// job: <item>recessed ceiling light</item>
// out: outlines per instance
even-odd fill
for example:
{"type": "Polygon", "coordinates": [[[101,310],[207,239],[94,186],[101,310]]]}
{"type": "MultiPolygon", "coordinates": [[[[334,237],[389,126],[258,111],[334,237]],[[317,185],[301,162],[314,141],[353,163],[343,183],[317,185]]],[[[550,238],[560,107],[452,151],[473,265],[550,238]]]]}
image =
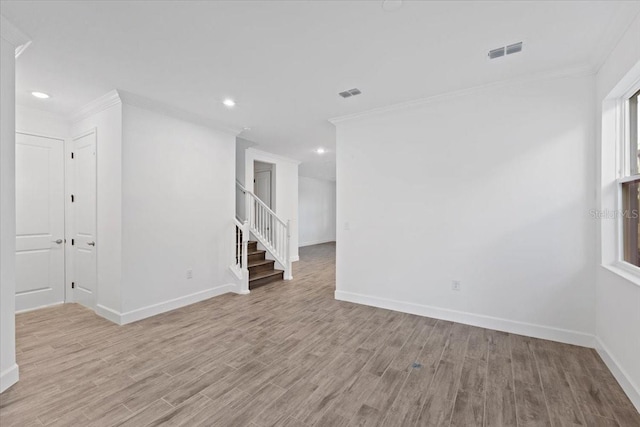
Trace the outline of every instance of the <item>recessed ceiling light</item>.
{"type": "Polygon", "coordinates": [[[382,8],[386,11],[394,11],[399,10],[403,3],[402,0],[384,0],[382,4],[382,8]]]}
{"type": "Polygon", "coordinates": [[[42,92],[33,91],[35,92],[31,92],[32,95],[37,98],[42,99],[46,99],[51,97],[47,94],[42,92]]]}
{"type": "Polygon", "coordinates": [[[225,98],[227,99],[224,99],[223,104],[228,107],[234,107],[236,104],[234,100],[229,98],[225,98]]]}
{"type": "Polygon", "coordinates": [[[323,154],[325,153],[325,149],[321,147],[319,148],[318,148],[314,151],[318,154],[323,154]]]}

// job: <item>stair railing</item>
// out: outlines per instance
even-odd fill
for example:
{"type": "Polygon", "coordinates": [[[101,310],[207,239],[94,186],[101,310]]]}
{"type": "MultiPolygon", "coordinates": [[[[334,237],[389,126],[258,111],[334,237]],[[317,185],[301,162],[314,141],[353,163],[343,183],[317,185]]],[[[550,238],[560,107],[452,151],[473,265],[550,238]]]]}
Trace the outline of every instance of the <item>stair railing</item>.
{"type": "Polygon", "coordinates": [[[249,293],[249,281],[248,258],[249,225],[246,219],[243,223],[234,218],[235,228],[235,265],[232,265],[232,270],[240,280],[240,293],[249,293]]]}
{"type": "Polygon", "coordinates": [[[292,270],[290,254],[290,232],[291,228],[290,219],[286,222],[279,218],[273,210],[272,210],[253,193],[249,191],[236,181],[236,186],[245,194],[245,214],[248,221],[250,231],[272,256],[284,269],[284,279],[288,280],[292,279],[292,270]]]}

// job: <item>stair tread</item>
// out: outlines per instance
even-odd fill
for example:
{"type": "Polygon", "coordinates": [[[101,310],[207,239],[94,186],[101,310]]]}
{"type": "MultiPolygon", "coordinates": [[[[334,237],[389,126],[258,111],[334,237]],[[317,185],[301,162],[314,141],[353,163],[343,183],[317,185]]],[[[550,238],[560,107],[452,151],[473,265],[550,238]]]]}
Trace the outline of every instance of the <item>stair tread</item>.
{"type": "Polygon", "coordinates": [[[274,263],[274,260],[265,259],[263,260],[259,260],[249,261],[248,266],[248,267],[252,267],[274,263]]]}
{"type": "Polygon", "coordinates": [[[263,271],[255,274],[252,278],[250,275],[249,280],[250,282],[253,281],[282,274],[284,272],[281,270],[274,269],[274,270],[263,271]]]}
{"type": "Polygon", "coordinates": [[[267,253],[265,252],[267,251],[258,249],[254,251],[248,251],[247,254],[250,255],[256,254],[267,253]]]}

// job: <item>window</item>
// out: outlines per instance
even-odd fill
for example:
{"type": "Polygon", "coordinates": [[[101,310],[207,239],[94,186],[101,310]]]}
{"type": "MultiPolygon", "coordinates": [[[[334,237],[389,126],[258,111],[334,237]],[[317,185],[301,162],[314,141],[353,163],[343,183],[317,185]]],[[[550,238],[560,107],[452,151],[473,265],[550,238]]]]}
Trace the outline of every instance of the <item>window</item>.
{"type": "Polygon", "coordinates": [[[627,99],[624,106],[624,144],[625,160],[624,175],[620,180],[622,204],[622,258],[630,264],[640,267],[640,142],[639,135],[640,113],[640,89],[627,99]]]}

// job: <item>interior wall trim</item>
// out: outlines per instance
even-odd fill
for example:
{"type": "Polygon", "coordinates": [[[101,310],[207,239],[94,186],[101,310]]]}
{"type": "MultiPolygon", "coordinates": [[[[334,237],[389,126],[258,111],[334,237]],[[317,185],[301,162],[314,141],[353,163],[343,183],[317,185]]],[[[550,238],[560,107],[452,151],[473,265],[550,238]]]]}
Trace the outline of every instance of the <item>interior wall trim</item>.
{"type": "Polygon", "coordinates": [[[389,299],[335,290],[335,299],[350,302],[407,313],[449,321],[531,337],[593,348],[595,344],[594,335],[582,332],[523,322],[467,312],[460,311],[389,299]]]}

